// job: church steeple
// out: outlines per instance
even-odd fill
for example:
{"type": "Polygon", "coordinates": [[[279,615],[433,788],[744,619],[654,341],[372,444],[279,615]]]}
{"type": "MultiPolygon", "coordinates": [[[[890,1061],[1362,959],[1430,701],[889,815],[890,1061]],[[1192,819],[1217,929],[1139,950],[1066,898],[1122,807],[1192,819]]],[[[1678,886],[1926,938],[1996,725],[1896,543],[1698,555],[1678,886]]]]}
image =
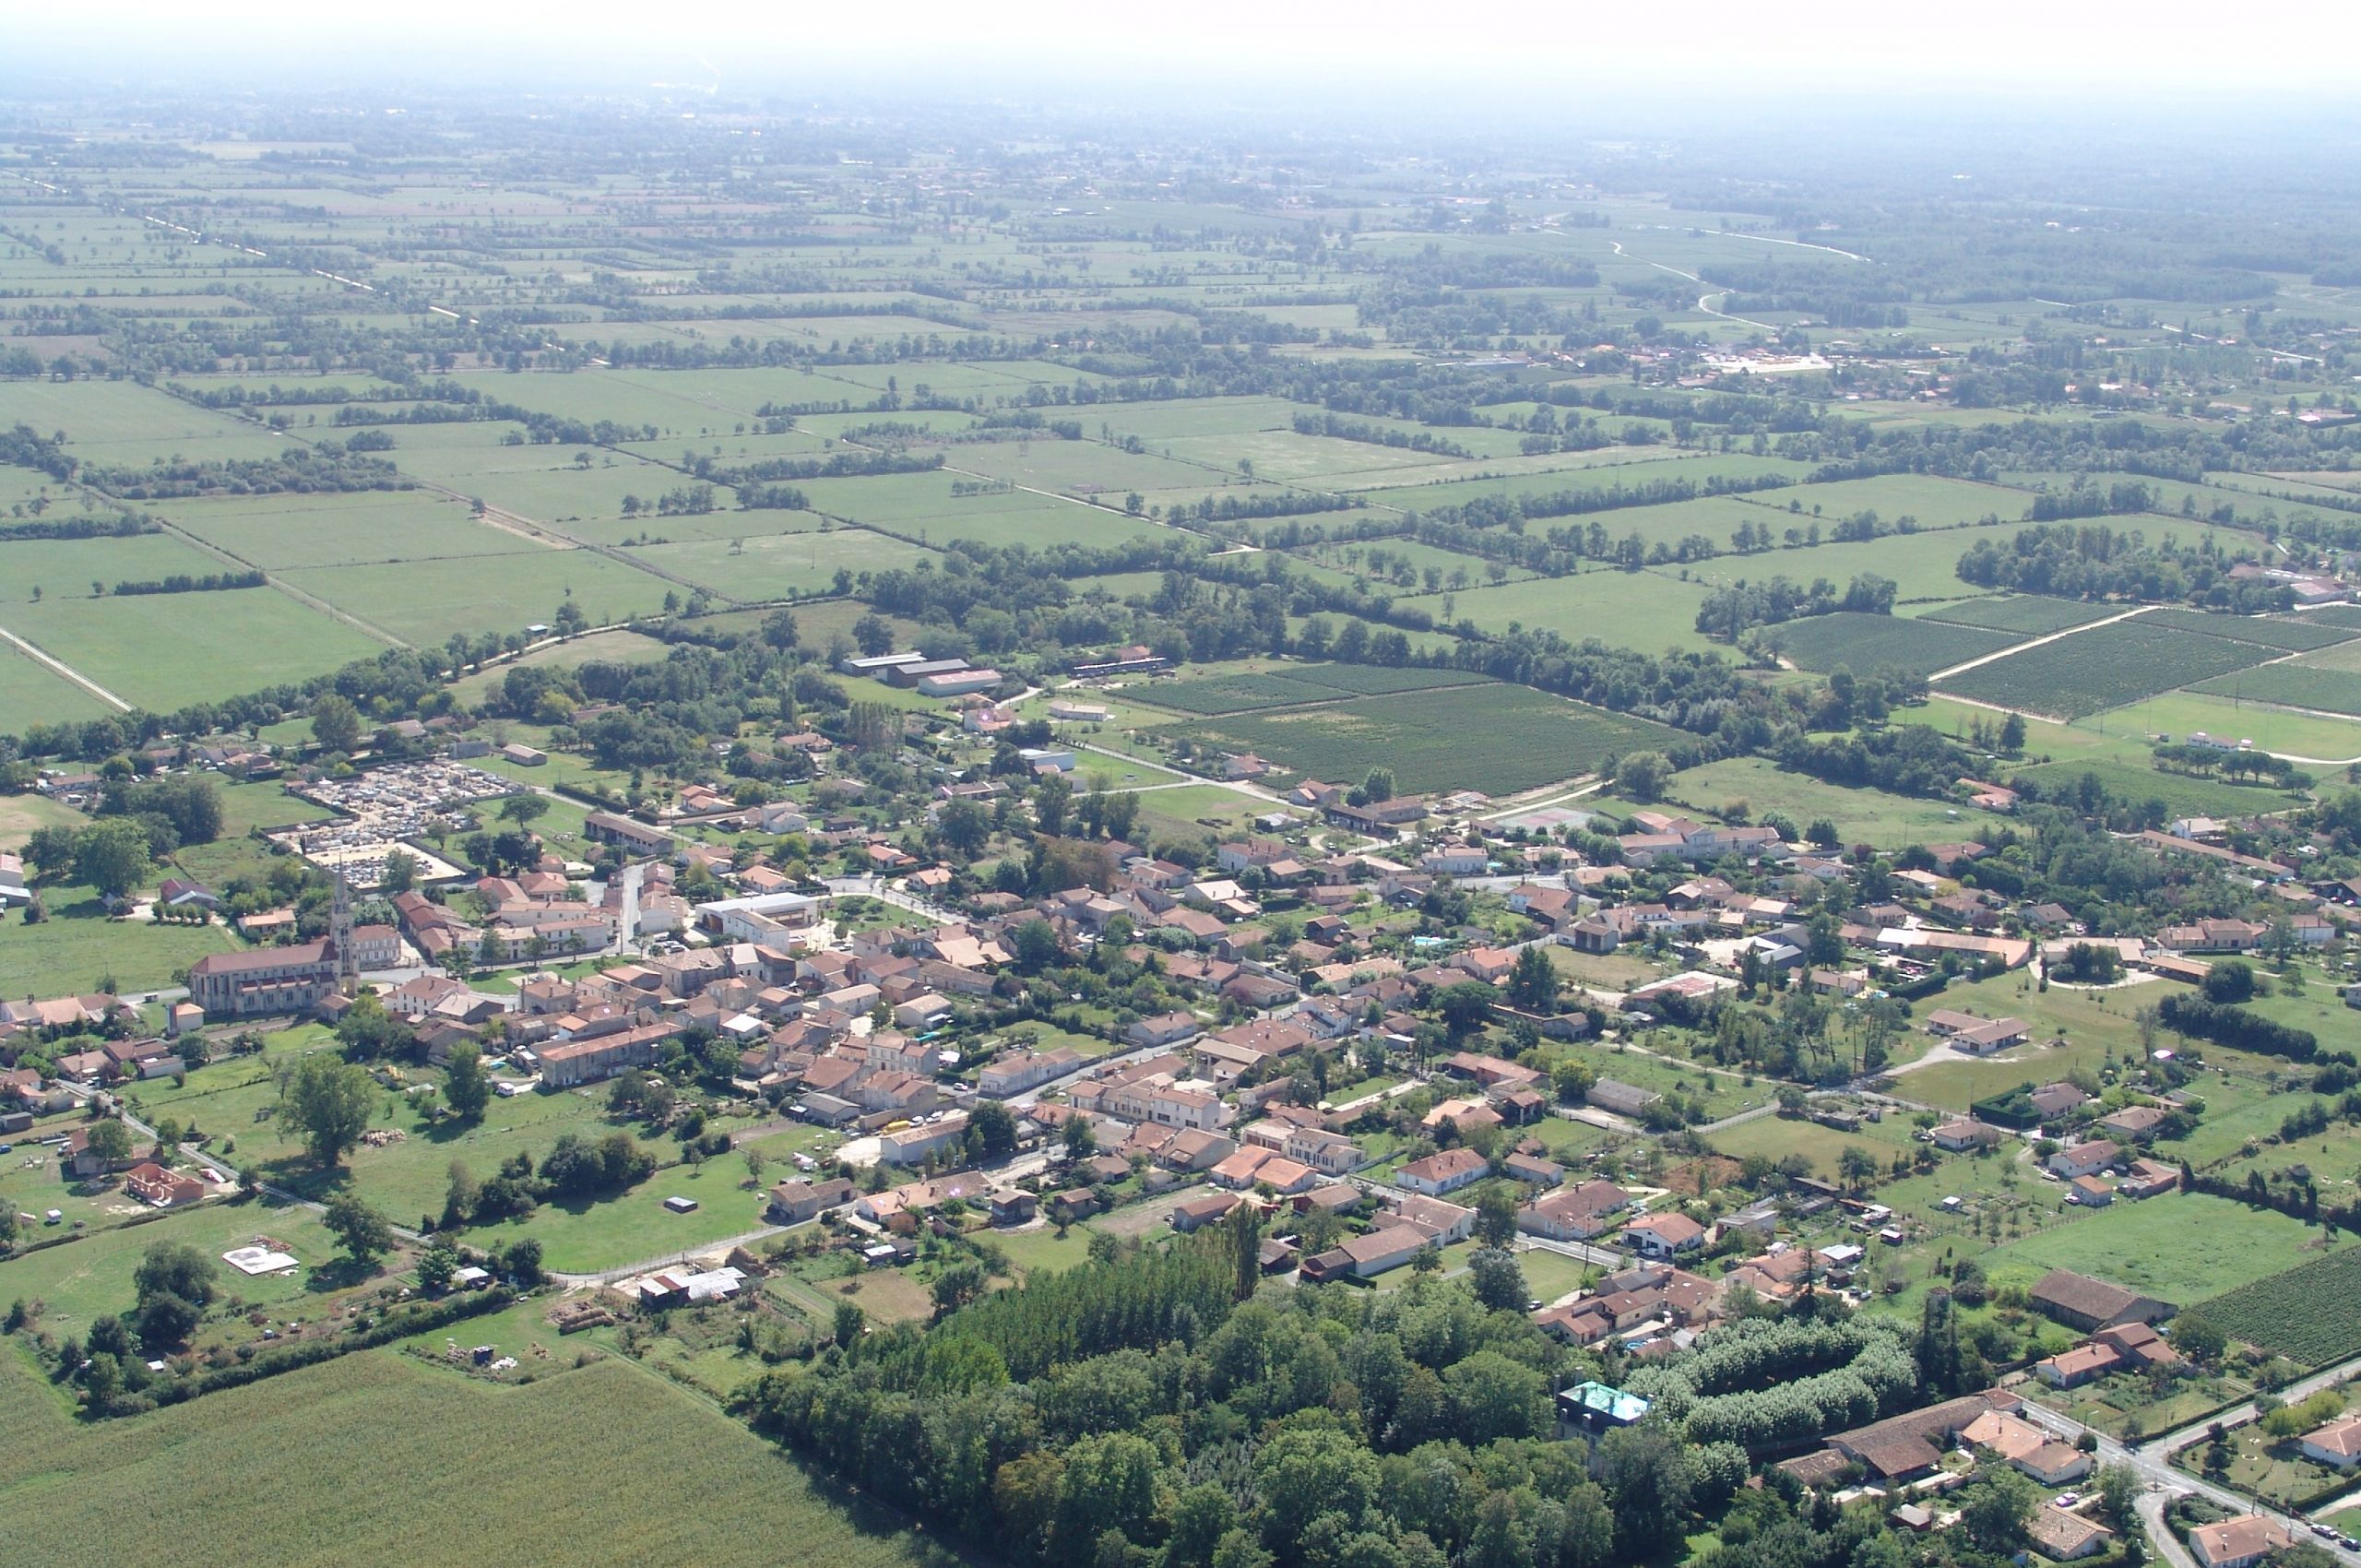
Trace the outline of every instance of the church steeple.
{"type": "Polygon", "coordinates": [[[333,868],[335,883],[331,914],[331,943],[339,990],[349,996],[356,993],[359,977],[358,955],[353,937],[353,919],[349,883],[341,863],[333,868]]]}

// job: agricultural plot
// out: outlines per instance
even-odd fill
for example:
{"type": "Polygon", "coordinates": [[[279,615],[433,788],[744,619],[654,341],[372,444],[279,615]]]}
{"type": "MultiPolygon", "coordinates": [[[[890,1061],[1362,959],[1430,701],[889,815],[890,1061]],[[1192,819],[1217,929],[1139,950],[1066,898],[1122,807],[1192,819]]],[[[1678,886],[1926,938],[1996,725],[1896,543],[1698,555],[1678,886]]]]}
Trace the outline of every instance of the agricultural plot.
{"type": "MultiPolygon", "coordinates": [[[[1974,544],[1987,539],[2001,544],[2036,524],[2017,521],[1984,528],[1938,529],[1859,542],[1828,542],[1798,550],[1775,550],[1766,554],[1726,555],[1692,564],[1690,574],[1717,586],[1743,580],[1758,581],[1778,573],[1805,583],[1821,577],[1841,588],[1857,575],[1872,574],[1896,582],[1896,606],[1904,610],[1923,601],[1956,601],[1969,588],[1957,576],[1957,561],[1974,544]]],[[[1794,523],[1793,516],[1774,510],[1764,514],[1776,529],[1794,523]]],[[[1776,503],[1785,492],[1759,493],[1754,500],[1776,503]]]]}
{"type": "Polygon", "coordinates": [[[1976,600],[1928,612],[1920,618],[1954,624],[2032,636],[2047,635],[2118,613],[2118,607],[2032,595],[1976,600]]]}
{"type": "Polygon", "coordinates": [[[2072,1219],[1995,1250],[1983,1259],[1987,1276],[1994,1286],[2029,1285],[2052,1268],[2063,1268],[2102,1278],[2185,1307],[2275,1275],[2316,1245],[2316,1232],[2298,1220],[2224,1199],[2197,1194],[2171,1194],[2072,1219]]]}
{"type": "Polygon", "coordinates": [[[2299,799],[2271,790],[2163,771],[2141,763],[2106,760],[2045,763],[2011,770],[2011,777],[2029,778],[2047,790],[2072,790],[2090,775],[2110,794],[2124,800],[2162,802],[2170,815],[2212,815],[2226,817],[2286,811],[2299,799]]]}
{"type": "Polygon", "coordinates": [[[516,665],[569,671],[589,661],[624,664],[648,662],[664,658],[670,650],[664,643],[633,631],[616,630],[579,637],[537,648],[511,661],[498,663],[451,683],[451,689],[463,699],[478,703],[504,679],[506,671],[516,665]]]}
{"type": "Polygon", "coordinates": [[[2298,659],[2242,670],[2197,683],[2191,688],[2194,692],[2225,696],[2248,703],[2272,703],[2291,707],[2361,716],[2361,673],[2298,659]]]}
{"type": "MultiPolygon", "coordinates": [[[[1673,447],[1622,447],[1550,455],[1554,468],[1512,471],[1508,460],[1489,465],[1496,477],[1467,477],[1363,492],[1362,498],[1370,504],[1415,512],[1465,505],[1476,499],[1551,494],[1560,492],[1596,493],[1624,486],[1686,481],[1702,486],[1711,480],[1749,481],[1767,476],[1798,479],[1809,470],[1807,465],[1793,460],[1767,457],[1685,455],[1673,447]]],[[[1573,519],[1587,524],[1588,515],[1573,519]]]]}
{"type": "Polygon", "coordinates": [[[911,567],[939,558],[931,550],[864,529],[838,529],[825,532],[802,532],[634,547],[632,558],[646,561],[661,571],[736,599],[766,599],[815,591],[829,586],[839,569],[860,574],[911,567]]]}
{"type": "Polygon", "coordinates": [[[10,607],[6,626],[133,705],[165,713],[187,704],[302,680],[380,651],[383,645],[318,611],[267,588],[101,600],[45,598],[42,603],[10,607]]]}
{"type": "Polygon", "coordinates": [[[1745,802],[1750,816],[1775,810],[1802,829],[1820,818],[1834,823],[1845,844],[1864,842],[1885,849],[1974,835],[1979,828],[1999,824],[1986,814],[1941,801],[1896,794],[1870,788],[1849,788],[1784,770],[1764,757],[1732,757],[1677,773],[1667,786],[1667,800],[1706,816],[1721,816],[1733,802],[1745,802]]]}
{"type": "MultiPolygon", "coordinates": [[[[1697,612],[1707,595],[1706,586],[1663,571],[1599,570],[1565,577],[1537,578],[1472,589],[1454,595],[1453,621],[1470,620],[1479,630],[1503,632],[1513,626],[1552,630],[1576,644],[1591,638],[1647,652],[1726,648],[1694,629],[1697,612]]],[[[1442,595],[1432,593],[1401,600],[1442,617],[1442,595]]]]}
{"type": "Polygon", "coordinates": [[[116,711],[96,696],[22,652],[12,644],[0,644],[0,712],[9,716],[11,724],[52,723],[93,719],[116,711]]]}
{"type": "Polygon", "coordinates": [[[1930,475],[1895,474],[1798,486],[1752,496],[1756,504],[1787,515],[1791,522],[1820,523],[1824,529],[1864,512],[1876,512],[1881,523],[1891,526],[1906,516],[1924,530],[1937,530],[1974,525],[1987,517],[2005,522],[2021,519],[2031,497],[2015,488],[1930,475]]]}
{"type": "Polygon", "coordinates": [[[1788,623],[1771,629],[1767,636],[1785,657],[1802,669],[1824,672],[1842,665],[1860,673],[1889,668],[1920,675],[2002,650],[2021,639],[2011,634],[1885,615],[1843,612],[1788,623]]]}
{"type": "Polygon", "coordinates": [[[65,382],[12,380],[0,384],[0,428],[24,423],[44,434],[64,431],[72,453],[89,466],[143,466],[177,453],[191,457],[271,457],[293,442],[251,424],[132,382],[85,378],[65,382]]]}
{"type": "Polygon", "coordinates": [[[878,1511],[839,1499],[743,1426],[663,1379],[610,1360],[576,1369],[552,1329],[497,1347],[524,1360],[540,1342],[552,1354],[528,1385],[498,1387],[388,1349],[362,1352],[133,1420],[81,1426],[17,1356],[0,1364],[0,1401],[15,1414],[0,1442],[0,1498],[11,1514],[11,1551],[28,1562],[87,1557],[91,1527],[80,1501],[97,1487],[112,1494],[106,1538],[125,1562],[194,1550],[255,1568],[293,1568],[319,1562],[323,1541],[350,1568],[394,1568],[444,1557],[456,1538],[481,1568],[529,1568],[549,1560],[549,1536],[517,1521],[559,1518],[612,1562],[694,1561],[709,1568],[829,1563],[834,1568],[949,1568],[960,1559],[878,1511]],[[583,1462],[487,1467],[481,1455],[513,1451],[580,1457],[583,1462]]]}
{"type": "Polygon", "coordinates": [[[2166,626],[2147,626],[2143,617],[2102,626],[1997,659],[1944,683],[1946,692],[1972,700],[2057,717],[2077,718],[2254,666],[2272,655],[2267,648],[2166,626]]]}
{"type": "Polygon", "coordinates": [[[1390,766],[1404,792],[1427,792],[1459,787],[1501,796],[1592,770],[1609,756],[1670,742],[1677,733],[1651,721],[1593,708],[1519,686],[1489,684],[1361,698],[1322,706],[1245,713],[1174,731],[1204,747],[1254,752],[1294,772],[1329,780],[1358,780],[1375,766],[1390,766]]]}
{"type": "Polygon", "coordinates": [[[666,591],[681,592],[679,587],[588,550],[527,549],[519,554],[298,570],[283,574],[291,584],[414,644],[439,644],[454,633],[519,632],[528,624],[548,621],[565,599],[572,597],[593,626],[657,611],[666,591]]]}
{"type": "Polygon", "coordinates": [[[153,581],[175,575],[199,576],[224,570],[221,563],[169,536],[161,533],[123,537],[58,540],[0,540],[0,609],[52,597],[73,598],[92,596],[97,584],[111,592],[120,581],[153,581]]]}
{"type": "Polygon", "coordinates": [[[2248,617],[2215,614],[2175,608],[2153,611],[2142,618],[2146,624],[2180,629],[2286,652],[2303,652],[2318,650],[2361,636],[2361,628],[2343,628],[2286,618],[2248,617]]]}
{"type": "MultiPolygon", "coordinates": [[[[424,490],[181,500],[160,507],[174,524],[218,549],[265,571],[513,553],[530,547],[528,540],[474,520],[466,504],[424,490]]],[[[218,562],[197,570],[220,570],[218,562]]]]}
{"type": "MultiPolygon", "coordinates": [[[[2127,708],[2114,710],[2079,722],[2098,725],[2119,734],[2129,729],[2141,735],[2169,735],[2178,739],[2198,731],[2252,743],[2267,752],[2337,760],[2361,754],[2361,722],[2191,691],[2169,693],[2127,708]]],[[[2260,679],[2280,666],[2265,666],[2248,673],[2248,678],[2260,679]]],[[[2048,735],[2042,735],[2042,747],[2047,750],[2048,735]]]]}
{"type": "Polygon", "coordinates": [[[1311,664],[1152,684],[1138,692],[1140,701],[1182,713],[1215,716],[1335,700],[1351,695],[1380,695],[1448,686],[1483,683],[1483,676],[1461,671],[1329,664],[1311,664]]]}

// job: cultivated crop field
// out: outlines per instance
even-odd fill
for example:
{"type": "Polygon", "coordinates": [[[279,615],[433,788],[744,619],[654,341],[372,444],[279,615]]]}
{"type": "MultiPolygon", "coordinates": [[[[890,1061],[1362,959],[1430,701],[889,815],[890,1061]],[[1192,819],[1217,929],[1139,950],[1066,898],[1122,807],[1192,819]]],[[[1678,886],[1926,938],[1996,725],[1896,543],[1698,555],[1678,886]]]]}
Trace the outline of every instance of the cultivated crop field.
{"type": "Polygon", "coordinates": [[[2299,661],[2279,662],[2219,676],[2192,687],[2197,692],[2256,702],[2361,716],[2361,673],[2299,661]]]}
{"type": "Polygon", "coordinates": [[[2172,608],[2152,611],[2141,619],[2148,624],[2180,629],[2287,652],[2308,652],[2349,641],[2361,635],[2361,628],[2341,627],[2290,619],[2225,615],[2172,608]]]}
{"type": "Polygon", "coordinates": [[[2171,627],[2143,625],[2145,617],[2094,628],[1981,666],[1942,684],[1944,691],[1968,699],[2060,718],[2078,718],[2256,665],[2272,656],[2271,649],[2171,627]]]}
{"type": "Polygon", "coordinates": [[[2024,595],[2006,598],[1979,600],[1927,612],[1921,619],[2033,636],[2045,635],[2095,621],[2118,612],[2117,607],[2034,595],[2024,595]]]}
{"type": "Polygon", "coordinates": [[[1298,773],[1332,781],[1358,781],[1374,766],[1392,767],[1404,792],[1425,792],[1462,787],[1502,796],[1589,771],[1609,756],[1667,744],[1678,732],[1641,719],[1608,712],[1518,686],[1489,683],[1343,701],[1322,706],[1243,713],[1172,731],[1204,746],[1252,752],[1298,773]]]}
{"type": "MultiPolygon", "coordinates": [[[[183,1550],[249,1568],[322,1563],[325,1542],[338,1564],[390,1568],[444,1558],[462,1539],[471,1564],[524,1568],[551,1561],[547,1531],[518,1527],[520,1518],[559,1519],[608,1562],[694,1562],[714,1568],[809,1564],[864,1568],[956,1562],[953,1555],[892,1520],[826,1492],[794,1462],[689,1393],[612,1359],[576,1370],[552,1329],[540,1376],[526,1386],[495,1386],[388,1349],[365,1351],[144,1416],[84,1427],[13,1352],[0,1361],[0,1503],[10,1515],[10,1557],[26,1563],[87,1558],[92,1526],[84,1502],[94,1487],[108,1492],[107,1556],[127,1562],[183,1550]],[[485,1455],[535,1455],[531,1464],[485,1463],[485,1455]]],[[[529,1344],[498,1347],[528,1359],[529,1344]]]]}
{"type": "MultiPolygon", "coordinates": [[[[1453,624],[1465,619],[1488,632],[1505,632],[1513,626],[1552,630],[1575,644],[1595,637],[1610,645],[1657,654],[1668,649],[1699,650],[1724,648],[1695,629],[1695,618],[1708,590],[1703,583],[1676,577],[1668,571],[1597,570],[1563,577],[1536,578],[1461,591],[1454,596],[1453,624]]],[[[1404,600],[1442,618],[1443,594],[1427,594],[1404,600]]]]}
{"type": "Polygon", "coordinates": [[[1843,612],[1787,623],[1771,629],[1769,635],[1787,659],[1802,669],[1824,672],[1843,665],[1860,674],[1889,668],[1922,675],[2006,648],[2020,639],[2011,634],[1868,613],[1843,612]]]}
{"type": "Polygon", "coordinates": [[[1321,664],[1154,683],[1141,691],[1139,700],[1182,713],[1216,716],[1335,700],[1351,695],[1375,695],[1484,683],[1482,676],[1462,671],[1321,664]]]}
{"type": "Polygon", "coordinates": [[[2361,1315],[2351,1307],[2361,1289],[2361,1249],[2348,1248],[2200,1302],[2195,1309],[2228,1335],[2274,1351],[2308,1366],[2325,1366],[2361,1352],[2361,1315]]]}

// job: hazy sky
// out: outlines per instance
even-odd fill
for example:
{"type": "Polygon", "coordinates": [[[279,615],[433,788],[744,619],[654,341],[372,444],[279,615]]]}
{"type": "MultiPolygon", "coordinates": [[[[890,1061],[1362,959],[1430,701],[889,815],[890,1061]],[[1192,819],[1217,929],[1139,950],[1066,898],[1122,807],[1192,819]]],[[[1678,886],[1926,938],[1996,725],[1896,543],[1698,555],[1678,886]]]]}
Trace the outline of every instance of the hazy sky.
{"type": "Polygon", "coordinates": [[[623,1],[412,0],[380,7],[322,5],[318,0],[78,0],[75,5],[0,6],[0,54],[25,69],[64,62],[93,74],[182,73],[238,56],[279,65],[465,62],[469,76],[595,65],[610,79],[692,80],[707,62],[729,87],[768,91],[798,66],[860,74],[1012,65],[1051,74],[1080,72],[1107,88],[1132,75],[1146,87],[1207,69],[1242,83],[1289,77],[1332,89],[1423,80],[1453,87],[1506,83],[1577,97],[1649,83],[1724,83],[1774,74],[1784,81],[1873,82],[1889,90],[1961,79],[2109,98],[2175,87],[2350,92],[2361,53],[2361,0],[2283,0],[2250,9],[2188,0],[1986,0],[1965,6],[1911,0],[1696,0],[1659,6],[1618,0],[1496,0],[1471,7],[1395,0],[1197,0],[1177,6],[1129,6],[1117,0],[905,0],[868,6],[792,0],[714,0],[682,6],[623,1]]]}

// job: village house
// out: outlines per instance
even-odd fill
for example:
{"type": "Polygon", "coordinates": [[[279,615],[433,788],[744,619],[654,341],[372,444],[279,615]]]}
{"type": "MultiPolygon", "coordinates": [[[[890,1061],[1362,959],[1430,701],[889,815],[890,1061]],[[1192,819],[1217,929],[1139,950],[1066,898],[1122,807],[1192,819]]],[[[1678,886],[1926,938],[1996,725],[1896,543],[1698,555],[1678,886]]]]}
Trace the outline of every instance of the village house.
{"type": "Polygon", "coordinates": [[[1409,1191],[1430,1196],[1441,1196],[1468,1185],[1486,1175],[1489,1164],[1483,1156],[1470,1149],[1463,1147],[1445,1150],[1410,1162],[1400,1168],[1394,1178],[1396,1184],[1409,1191]]]}
{"type": "Polygon", "coordinates": [[[1644,1216],[1625,1226],[1622,1238],[1627,1245],[1643,1257],[1664,1259],[1701,1249],[1706,1237],[1705,1227],[1678,1212],[1644,1216]]]}
{"type": "Polygon", "coordinates": [[[2272,1554],[2295,1545],[2296,1538],[2286,1528],[2262,1515],[2250,1514],[2192,1528],[2187,1540],[2191,1555],[2202,1568],[2254,1568],[2272,1554]]]}
{"type": "Polygon", "coordinates": [[[2341,1472],[2350,1472],[2361,1460],[2361,1413],[2342,1416],[2303,1434],[2298,1441],[2298,1447],[2305,1456],[2341,1472]]]}
{"type": "Polygon", "coordinates": [[[2005,1140],[2006,1134],[1999,1129],[1970,1118],[1956,1118],[1931,1128],[1928,1136],[1935,1146],[1949,1152],[1959,1152],[1996,1146],[2005,1140]]]}
{"type": "Polygon", "coordinates": [[[1557,1241],[1587,1241],[1613,1229],[1631,1201],[1629,1194],[1612,1182],[1596,1179],[1542,1194],[1518,1209],[1517,1227],[1521,1232],[1557,1241]]]}
{"type": "Polygon", "coordinates": [[[2046,1167],[2063,1180],[2095,1175],[2113,1166],[2121,1156],[2121,1149],[2110,1140],[2098,1139],[2080,1143],[2062,1149],[2049,1158],[2046,1167]]]}

